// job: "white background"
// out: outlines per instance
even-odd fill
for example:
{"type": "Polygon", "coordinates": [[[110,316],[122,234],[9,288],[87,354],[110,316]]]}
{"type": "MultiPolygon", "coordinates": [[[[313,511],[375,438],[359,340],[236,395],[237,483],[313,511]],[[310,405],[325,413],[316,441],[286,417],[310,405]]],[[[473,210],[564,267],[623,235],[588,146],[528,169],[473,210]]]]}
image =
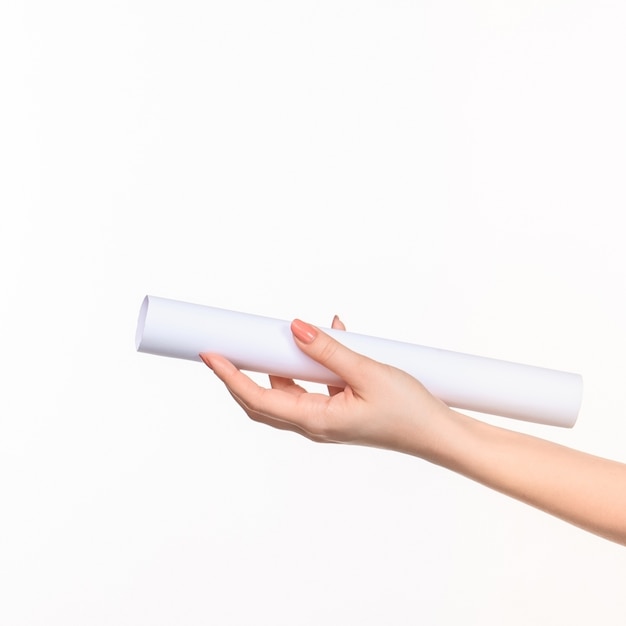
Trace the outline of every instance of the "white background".
{"type": "Polygon", "coordinates": [[[353,331],[582,373],[585,383],[584,404],[575,429],[563,430],[496,418],[483,419],[626,462],[626,255],[623,220],[626,197],[626,11],[623,2],[546,0],[245,2],[45,2],[8,0],[0,11],[0,347],[0,621],[1,625],[128,625],[509,624],[623,625],[626,619],[626,552],[621,548],[420,460],[372,449],[323,446],[248,421],[204,365],[135,353],[134,336],[138,308],[146,293],[288,319],[297,316],[325,326],[337,312],[353,331]]]}

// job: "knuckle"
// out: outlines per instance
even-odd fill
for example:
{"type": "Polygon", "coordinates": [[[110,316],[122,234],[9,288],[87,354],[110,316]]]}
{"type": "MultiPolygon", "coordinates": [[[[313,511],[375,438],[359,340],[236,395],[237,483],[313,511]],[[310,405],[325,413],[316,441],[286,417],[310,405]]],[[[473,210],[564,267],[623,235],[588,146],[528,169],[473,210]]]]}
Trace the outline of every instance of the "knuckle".
{"type": "Polygon", "coordinates": [[[331,340],[327,340],[324,344],[320,349],[318,356],[320,363],[324,364],[332,360],[336,353],[338,348],[338,344],[331,340]]]}

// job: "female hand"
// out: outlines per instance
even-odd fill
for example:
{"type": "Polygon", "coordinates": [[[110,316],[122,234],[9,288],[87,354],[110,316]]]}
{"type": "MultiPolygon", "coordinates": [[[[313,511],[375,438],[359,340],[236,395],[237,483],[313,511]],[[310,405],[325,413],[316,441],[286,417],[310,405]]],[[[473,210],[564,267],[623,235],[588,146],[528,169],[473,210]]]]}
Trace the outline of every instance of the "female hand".
{"type": "MultiPolygon", "coordinates": [[[[287,378],[270,377],[271,389],[260,387],[225,358],[211,354],[200,354],[203,360],[225,384],[234,398],[251,418],[275,427],[299,433],[315,441],[358,444],[389,449],[422,457],[608,539],[626,545],[626,464],[597,457],[541,439],[493,426],[454,411],[430,394],[422,384],[405,372],[353,352],[317,328],[295,319],[291,326],[296,345],[307,355],[337,374],[347,384],[342,388],[329,388],[329,395],[308,392],[287,378]]],[[[344,328],[336,319],[333,328],[344,328]]]]}
{"type": "MultiPolygon", "coordinates": [[[[350,350],[316,327],[296,319],[290,324],[295,343],[303,352],[339,376],[347,384],[342,388],[329,388],[329,395],[308,392],[291,379],[270,376],[270,390],[259,386],[223,357],[213,354],[200,354],[203,360],[225,384],[234,398],[250,418],[277,428],[297,432],[314,441],[358,444],[395,450],[427,457],[433,456],[446,416],[451,412],[445,404],[430,394],[420,382],[401,370],[375,361],[350,350]]],[[[331,327],[346,330],[336,316],[331,327]]]]}

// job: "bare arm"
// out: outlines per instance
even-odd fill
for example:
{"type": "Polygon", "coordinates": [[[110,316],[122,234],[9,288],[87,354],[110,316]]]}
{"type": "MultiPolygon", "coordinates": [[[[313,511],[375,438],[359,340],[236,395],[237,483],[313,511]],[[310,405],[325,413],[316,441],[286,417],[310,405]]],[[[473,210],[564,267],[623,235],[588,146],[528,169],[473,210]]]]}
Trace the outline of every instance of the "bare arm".
{"type": "Polygon", "coordinates": [[[535,437],[492,426],[455,412],[448,422],[453,444],[446,445],[440,464],[483,484],[612,541],[626,545],[626,465],[569,448],[535,437]]]}
{"type": "MultiPolygon", "coordinates": [[[[591,455],[544,440],[493,426],[454,411],[430,394],[416,379],[397,369],[352,352],[318,329],[296,319],[291,325],[295,342],[302,351],[340,376],[348,384],[342,389],[330,389],[330,395],[309,393],[289,379],[270,377],[271,389],[263,389],[219,355],[201,355],[204,361],[226,385],[232,395],[251,418],[275,427],[297,432],[315,441],[356,444],[384,448],[413,455],[447,468],[589,531],[626,546],[626,465],[591,455]]],[[[336,320],[332,326],[342,328],[336,320]]]]}

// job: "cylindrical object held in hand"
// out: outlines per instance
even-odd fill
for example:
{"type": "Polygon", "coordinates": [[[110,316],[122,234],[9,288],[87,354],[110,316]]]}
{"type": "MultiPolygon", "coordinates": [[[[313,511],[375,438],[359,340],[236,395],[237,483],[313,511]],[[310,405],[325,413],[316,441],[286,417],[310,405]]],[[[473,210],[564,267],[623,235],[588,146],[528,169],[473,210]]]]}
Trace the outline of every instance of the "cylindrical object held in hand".
{"type": "MultiPolygon", "coordinates": [[[[570,427],[576,422],[582,399],[582,377],[577,374],[418,345],[343,331],[322,329],[350,349],[403,370],[420,380],[430,392],[452,407],[550,425],[570,427]]],[[[199,361],[199,352],[210,352],[223,355],[241,369],[301,380],[341,386],[342,382],[337,376],[301,352],[294,342],[288,321],[146,295],[141,307],[136,334],[137,351],[159,355],[199,361]]]]}

